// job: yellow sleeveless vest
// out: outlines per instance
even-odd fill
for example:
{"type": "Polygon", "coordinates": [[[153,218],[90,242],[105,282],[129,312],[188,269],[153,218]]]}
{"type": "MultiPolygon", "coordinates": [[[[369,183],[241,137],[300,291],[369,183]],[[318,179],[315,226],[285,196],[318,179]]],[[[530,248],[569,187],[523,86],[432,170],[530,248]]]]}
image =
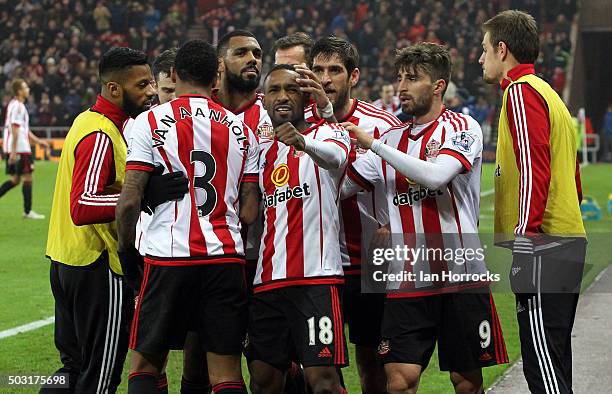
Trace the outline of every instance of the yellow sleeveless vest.
{"type": "Polygon", "coordinates": [[[99,113],[88,110],[79,115],[75,120],[67,135],[64,143],[57,174],[49,227],[46,255],[54,261],[73,266],[86,266],[94,262],[104,251],[108,251],[110,268],[117,274],[122,274],[117,254],[117,237],[116,222],[77,226],[73,223],[70,213],[70,195],[73,171],[75,160],[74,152],[79,142],[88,135],[94,132],[101,131],[110,137],[112,143],[115,172],[115,182],[109,188],[117,193],[120,192],[124,179],[127,148],[125,141],[120,131],[111,120],[99,113]]]}
{"type": "Polygon", "coordinates": [[[500,116],[496,157],[495,184],[495,224],[496,242],[514,240],[514,230],[518,222],[519,204],[519,176],[507,114],[508,93],[511,86],[517,83],[527,83],[539,93],[547,103],[550,122],[550,182],[545,210],[541,227],[545,234],[564,236],[584,236],[585,232],[581,216],[575,179],[576,153],[575,130],[570,113],[557,93],[543,80],[532,74],[528,74],[511,83],[504,92],[500,116]]]}

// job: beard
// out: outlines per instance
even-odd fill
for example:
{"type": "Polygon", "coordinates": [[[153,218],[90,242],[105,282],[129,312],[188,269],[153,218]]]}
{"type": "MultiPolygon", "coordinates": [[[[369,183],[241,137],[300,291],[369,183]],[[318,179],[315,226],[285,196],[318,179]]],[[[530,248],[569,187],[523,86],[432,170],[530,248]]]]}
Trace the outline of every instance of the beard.
{"type": "Polygon", "coordinates": [[[418,117],[427,114],[430,110],[432,106],[433,102],[433,93],[430,92],[418,98],[412,97],[411,103],[407,105],[402,104],[402,112],[403,112],[409,115],[418,117]]]}
{"type": "Polygon", "coordinates": [[[338,110],[336,109],[341,109],[348,100],[349,99],[349,95],[348,88],[344,88],[346,89],[338,90],[337,92],[336,101],[337,102],[333,103],[334,111],[338,110]]]}
{"type": "MultiPolygon", "coordinates": [[[[130,95],[125,93],[123,103],[123,109],[126,115],[132,118],[135,118],[141,113],[150,108],[145,104],[139,104],[129,96],[130,95]]],[[[150,104],[150,101],[146,102],[150,104]]]]}
{"type": "Polygon", "coordinates": [[[261,74],[259,73],[256,78],[252,78],[246,79],[242,78],[240,74],[235,74],[230,71],[226,69],[225,73],[226,75],[228,86],[232,89],[239,92],[243,93],[247,93],[255,90],[259,86],[261,74]]]}

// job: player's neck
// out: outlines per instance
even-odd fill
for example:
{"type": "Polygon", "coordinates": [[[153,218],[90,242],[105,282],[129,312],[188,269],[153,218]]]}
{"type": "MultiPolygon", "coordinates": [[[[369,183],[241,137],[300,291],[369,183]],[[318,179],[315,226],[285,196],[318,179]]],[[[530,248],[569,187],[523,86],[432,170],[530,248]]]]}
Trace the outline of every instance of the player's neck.
{"type": "Polygon", "coordinates": [[[15,99],[22,103],[25,103],[26,99],[25,96],[18,95],[14,97],[16,98],[15,99]]]}
{"type": "Polygon", "coordinates": [[[308,123],[303,119],[298,119],[300,120],[293,121],[291,122],[293,125],[300,133],[304,131],[310,127],[311,125],[308,123]]]}
{"type": "Polygon", "coordinates": [[[415,117],[414,122],[415,125],[427,124],[433,121],[439,117],[442,111],[443,107],[442,102],[435,100],[429,111],[425,115],[415,117]]]}
{"type": "Polygon", "coordinates": [[[502,76],[499,82],[501,84],[502,80],[506,79],[510,80],[512,79],[508,76],[508,72],[520,64],[511,54],[509,54],[506,60],[502,63],[503,71],[502,76]]]}
{"type": "Polygon", "coordinates": [[[336,109],[334,111],[334,115],[337,120],[340,121],[347,115],[352,107],[353,103],[353,99],[352,99],[349,94],[349,97],[346,102],[336,109]]]}
{"type": "Polygon", "coordinates": [[[218,100],[223,104],[223,106],[231,111],[234,111],[242,107],[246,104],[253,100],[256,94],[256,89],[248,92],[242,92],[231,88],[227,82],[222,81],[218,90],[217,95],[218,100]]]}
{"type": "Polygon", "coordinates": [[[207,97],[211,97],[212,90],[210,86],[206,87],[185,83],[177,79],[176,86],[176,96],[187,95],[198,95],[207,97]]]}

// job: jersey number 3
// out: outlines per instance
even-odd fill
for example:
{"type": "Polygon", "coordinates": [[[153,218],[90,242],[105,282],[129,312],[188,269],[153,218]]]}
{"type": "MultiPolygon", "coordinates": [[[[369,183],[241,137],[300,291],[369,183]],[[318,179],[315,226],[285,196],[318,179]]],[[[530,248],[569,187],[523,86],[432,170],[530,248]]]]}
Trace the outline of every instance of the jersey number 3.
{"type": "Polygon", "coordinates": [[[211,182],[216,173],[216,162],[213,156],[207,152],[199,150],[192,150],[190,156],[190,160],[194,167],[194,174],[192,183],[194,188],[195,201],[197,206],[199,217],[207,216],[213,211],[217,203],[217,192],[211,182]]]}

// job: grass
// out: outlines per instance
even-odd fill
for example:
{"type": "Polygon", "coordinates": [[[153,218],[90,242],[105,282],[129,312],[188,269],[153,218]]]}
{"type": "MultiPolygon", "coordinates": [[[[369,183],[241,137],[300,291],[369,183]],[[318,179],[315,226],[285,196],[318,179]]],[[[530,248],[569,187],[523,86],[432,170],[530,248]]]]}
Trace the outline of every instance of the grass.
{"type": "MultiPolygon", "coordinates": [[[[44,255],[47,234],[48,220],[22,220],[22,200],[20,187],[7,193],[0,201],[0,293],[2,297],[0,305],[0,330],[5,330],[53,315],[54,311],[53,299],[49,285],[49,264],[44,255]]],[[[53,343],[53,326],[49,325],[32,331],[0,340],[0,374],[22,374],[26,373],[49,374],[59,367],[59,358],[53,343]]],[[[611,262],[605,243],[612,229],[612,214],[604,213],[602,221],[586,223],[590,244],[588,262],[592,265],[584,280],[585,287],[602,268],[611,262]]],[[[516,360],[520,353],[513,296],[505,290],[494,294],[511,362],[516,360]]],[[[34,209],[49,217],[57,163],[37,161],[34,185],[34,209]]],[[[612,190],[606,187],[612,165],[596,164],[582,169],[582,177],[584,194],[593,196],[605,211],[608,195],[612,190]]],[[[448,379],[448,374],[438,371],[437,359],[435,356],[422,379],[420,393],[452,393],[452,387],[448,379]]],[[[493,231],[493,194],[481,199],[481,215],[480,226],[483,239],[493,231]]],[[[168,367],[168,373],[171,392],[179,392],[181,368],[181,352],[173,352],[168,367]]],[[[349,394],[360,392],[355,363],[343,370],[349,394]]],[[[485,385],[489,386],[509,367],[505,365],[484,369],[485,385]]],[[[493,188],[493,165],[484,165],[482,179],[482,191],[493,188]]],[[[509,255],[505,251],[494,248],[487,251],[495,256],[496,261],[510,262],[509,255]]],[[[1,392],[37,392],[34,388],[7,390],[2,386],[1,392]]],[[[126,364],[122,386],[118,392],[126,392],[126,364]]],[[[350,361],[354,360],[353,349],[350,345],[350,361]]]]}

